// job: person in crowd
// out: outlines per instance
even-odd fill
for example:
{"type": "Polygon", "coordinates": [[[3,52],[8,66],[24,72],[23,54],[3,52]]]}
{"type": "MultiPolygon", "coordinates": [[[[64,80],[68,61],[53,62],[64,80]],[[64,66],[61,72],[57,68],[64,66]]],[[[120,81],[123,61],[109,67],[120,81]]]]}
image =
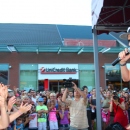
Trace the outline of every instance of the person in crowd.
{"type": "Polygon", "coordinates": [[[28,120],[25,121],[24,122],[22,117],[18,117],[16,120],[14,127],[14,130],[24,130],[25,125],[28,123],[28,120]]]}
{"type": "Polygon", "coordinates": [[[0,109],[1,113],[0,124],[0,129],[4,129],[8,127],[9,123],[9,117],[7,113],[5,101],[7,100],[8,91],[7,88],[8,90],[7,86],[3,85],[5,84],[0,83],[0,109]]]}
{"type": "Polygon", "coordinates": [[[37,121],[38,117],[37,119],[36,107],[37,106],[33,105],[31,111],[29,115],[29,130],[38,130],[38,125],[37,121]]]}
{"type": "Polygon", "coordinates": [[[48,109],[49,109],[49,122],[50,130],[58,130],[58,124],[57,115],[57,111],[55,105],[55,101],[51,100],[53,101],[50,101],[50,105],[48,109]]]}
{"type": "Polygon", "coordinates": [[[124,98],[125,107],[128,113],[129,121],[130,124],[130,104],[129,106],[130,102],[129,93],[126,91],[123,98],[124,98]]]}
{"type": "Polygon", "coordinates": [[[88,128],[88,120],[86,114],[86,109],[87,101],[86,96],[83,91],[80,90],[74,82],[71,83],[73,83],[74,95],[74,100],[72,100],[66,99],[68,90],[67,87],[65,90],[62,97],[62,101],[69,104],[70,114],[70,130],[78,130],[76,129],[87,130],[88,128]]]}
{"type": "Polygon", "coordinates": [[[103,98],[102,106],[102,110],[101,110],[103,125],[103,130],[105,130],[108,125],[110,122],[110,111],[109,110],[111,98],[111,91],[108,90],[106,93],[106,95],[104,95],[102,90],[101,88],[101,93],[104,99],[103,98]]]}
{"type": "Polygon", "coordinates": [[[20,93],[19,89],[15,86],[13,88],[14,91],[14,95],[17,97],[19,97],[21,93],[20,93]]]}
{"type": "Polygon", "coordinates": [[[47,100],[48,103],[50,99],[50,91],[48,89],[46,92],[47,100]]]}
{"type": "Polygon", "coordinates": [[[61,88],[61,91],[60,93],[62,96],[65,90],[65,88],[61,88]]]}
{"type": "Polygon", "coordinates": [[[21,98],[23,103],[23,104],[30,103],[31,99],[26,95],[21,98]]]}
{"type": "Polygon", "coordinates": [[[70,90],[68,94],[68,98],[74,100],[74,95],[72,90],[70,90]]]}
{"type": "Polygon", "coordinates": [[[47,105],[47,96],[43,95],[42,97],[44,101],[44,105],[48,106],[47,105]]]}
{"type": "Polygon", "coordinates": [[[16,97],[16,101],[14,105],[13,106],[13,111],[15,111],[19,110],[20,104],[21,106],[22,101],[20,97],[16,97]]]}
{"type": "Polygon", "coordinates": [[[61,127],[58,129],[63,130],[69,130],[69,112],[70,111],[66,110],[66,104],[62,103],[61,106],[61,110],[59,110],[60,119],[60,123],[59,127],[61,127]]]}
{"type": "Polygon", "coordinates": [[[17,118],[23,114],[24,113],[25,113],[31,109],[31,105],[29,104],[25,104],[24,106],[22,102],[21,104],[18,111],[17,111],[13,113],[11,113],[11,110],[16,100],[15,97],[13,97],[8,100],[8,104],[6,104],[6,102],[5,102],[7,98],[8,92],[7,87],[5,85],[1,84],[0,85],[0,96],[1,94],[0,99],[1,97],[0,101],[1,105],[0,103],[1,109],[1,118],[0,118],[1,120],[0,125],[2,124],[2,126],[0,126],[0,127],[2,127],[4,128],[0,128],[1,129],[6,128],[7,126],[5,127],[5,125],[8,125],[12,122],[17,118]],[[4,103],[2,103],[3,101],[4,103]]]}
{"type": "Polygon", "coordinates": [[[59,105],[57,99],[56,100],[56,95],[53,91],[51,94],[50,92],[50,100],[48,101],[48,105],[46,106],[50,107],[50,102],[53,101],[55,102],[55,106],[58,111],[58,109],[59,105]]]}
{"type": "Polygon", "coordinates": [[[108,84],[107,91],[110,91],[112,94],[112,92],[114,88],[113,84],[108,84]]]}
{"type": "Polygon", "coordinates": [[[27,92],[27,96],[31,99],[31,92],[27,92]]]}
{"type": "Polygon", "coordinates": [[[31,90],[32,95],[31,99],[34,103],[36,106],[37,102],[36,93],[34,90],[31,90]]]}
{"type": "Polygon", "coordinates": [[[128,115],[125,108],[124,100],[121,98],[119,98],[117,92],[114,91],[110,102],[110,112],[114,111],[114,122],[119,122],[124,128],[125,129],[128,124],[128,115]]]}
{"type": "Polygon", "coordinates": [[[36,111],[38,114],[38,130],[46,130],[46,125],[47,119],[46,114],[48,113],[48,109],[46,105],[43,104],[43,98],[39,98],[38,101],[38,105],[36,107],[36,111]]]}
{"type": "Polygon", "coordinates": [[[83,86],[82,89],[86,96],[86,98],[88,101],[86,108],[87,112],[87,115],[86,115],[88,119],[88,123],[89,125],[88,130],[91,130],[91,113],[90,102],[89,98],[92,96],[88,91],[88,87],[87,86],[83,86]]]}
{"type": "Polygon", "coordinates": [[[92,97],[91,95],[90,100],[91,114],[91,126],[92,130],[94,129],[95,122],[96,116],[96,89],[94,87],[92,90],[92,97]]]}

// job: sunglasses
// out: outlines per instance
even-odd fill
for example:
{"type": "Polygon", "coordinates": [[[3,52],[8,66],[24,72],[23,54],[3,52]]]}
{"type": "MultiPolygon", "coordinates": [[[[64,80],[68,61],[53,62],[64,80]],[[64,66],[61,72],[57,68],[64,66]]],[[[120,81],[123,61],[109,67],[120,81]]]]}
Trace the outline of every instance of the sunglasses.
{"type": "Polygon", "coordinates": [[[130,43],[130,40],[128,40],[128,43],[130,43]]]}

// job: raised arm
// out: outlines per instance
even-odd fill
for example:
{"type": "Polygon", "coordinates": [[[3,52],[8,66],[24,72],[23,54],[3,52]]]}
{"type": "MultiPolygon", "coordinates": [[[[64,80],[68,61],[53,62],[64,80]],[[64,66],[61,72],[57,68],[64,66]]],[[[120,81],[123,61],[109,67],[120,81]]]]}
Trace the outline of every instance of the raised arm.
{"type": "Polygon", "coordinates": [[[5,87],[5,85],[0,83],[0,106],[1,112],[0,125],[0,129],[4,129],[8,127],[9,123],[9,117],[6,111],[6,106],[5,101],[7,100],[8,90],[6,85],[5,87]]]}
{"type": "Polygon", "coordinates": [[[73,85],[74,90],[79,92],[79,93],[84,99],[85,101],[86,99],[86,94],[78,88],[76,84],[73,82],[72,82],[74,86],[73,85]]]}
{"type": "Polygon", "coordinates": [[[120,63],[121,73],[123,81],[126,81],[124,82],[130,81],[130,70],[127,68],[126,63],[128,60],[129,58],[130,60],[130,54],[128,55],[125,54],[129,51],[126,49],[124,51],[120,52],[118,56],[119,56],[121,60],[120,63]]]}
{"type": "Polygon", "coordinates": [[[32,106],[31,104],[27,105],[29,104],[22,105],[24,104],[22,103],[18,111],[15,112],[9,116],[9,121],[10,123],[23,114],[30,110],[32,106]]]}
{"type": "Polygon", "coordinates": [[[62,99],[63,102],[66,102],[66,100],[68,89],[66,88],[63,94],[62,99]]]}

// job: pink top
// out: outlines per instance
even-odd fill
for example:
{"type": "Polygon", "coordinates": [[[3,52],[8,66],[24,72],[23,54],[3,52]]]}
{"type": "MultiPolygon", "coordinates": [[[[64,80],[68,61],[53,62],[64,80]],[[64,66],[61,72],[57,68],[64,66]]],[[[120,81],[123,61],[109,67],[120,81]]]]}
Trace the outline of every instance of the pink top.
{"type": "Polygon", "coordinates": [[[55,121],[56,122],[57,121],[56,112],[56,108],[53,108],[49,113],[49,121],[55,121]]]}

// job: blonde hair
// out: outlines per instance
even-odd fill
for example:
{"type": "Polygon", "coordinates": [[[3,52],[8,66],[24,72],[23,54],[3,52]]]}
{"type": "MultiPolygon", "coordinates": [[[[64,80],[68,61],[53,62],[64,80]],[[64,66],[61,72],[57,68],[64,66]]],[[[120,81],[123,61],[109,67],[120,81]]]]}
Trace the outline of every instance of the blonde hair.
{"type": "Polygon", "coordinates": [[[53,92],[49,95],[51,96],[55,96],[57,95],[53,92]]]}
{"type": "Polygon", "coordinates": [[[31,99],[27,96],[22,96],[22,100],[24,100],[26,98],[31,99]]]}

